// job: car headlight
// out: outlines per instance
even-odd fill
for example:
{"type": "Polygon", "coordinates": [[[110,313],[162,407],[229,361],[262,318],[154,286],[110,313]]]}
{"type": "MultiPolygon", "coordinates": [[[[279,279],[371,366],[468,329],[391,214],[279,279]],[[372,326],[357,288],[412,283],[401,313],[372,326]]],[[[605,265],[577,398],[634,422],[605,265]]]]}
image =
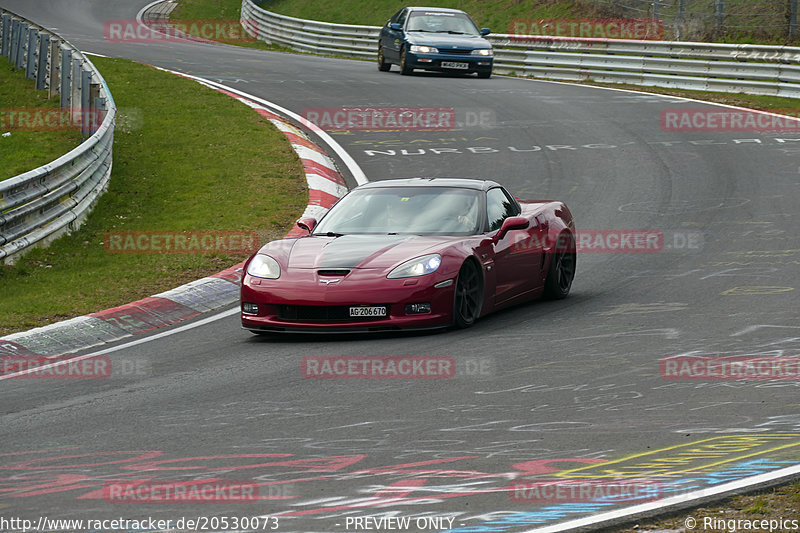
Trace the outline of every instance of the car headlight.
{"type": "Polygon", "coordinates": [[[439,53],[438,49],[434,47],[422,45],[411,45],[409,50],[413,53],[439,53]]]}
{"type": "Polygon", "coordinates": [[[270,279],[279,279],[281,271],[279,263],[272,257],[262,254],[257,254],[248,265],[247,272],[250,275],[256,277],[270,279]]]}
{"type": "Polygon", "coordinates": [[[392,279],[414,277],[426,275],[435,272],[441,264],[441,256],[438,254],[432,254],[419,257],[406,262],[393,269],[386,278],[392,279]]]}
{"type": "Polygon", "coordinates": [[[476,49],[471,52],[472,55],[489,56],[493,56],[493,50],[491,49],[476,49]]]}

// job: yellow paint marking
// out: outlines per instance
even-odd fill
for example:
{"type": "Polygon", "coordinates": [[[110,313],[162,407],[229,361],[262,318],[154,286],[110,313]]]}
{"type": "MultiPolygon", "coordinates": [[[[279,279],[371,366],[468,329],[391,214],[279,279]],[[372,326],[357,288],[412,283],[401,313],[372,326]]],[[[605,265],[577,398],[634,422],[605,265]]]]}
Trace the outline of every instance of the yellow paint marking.
{"type": "Polygon", "coordinates": [[[610,478],[642,477],[670,475],[711,469],[724,464],[779,451],[788,448],[800,446],[800,434],[775,434],[773,435],[739,435],[714,437],[697,441],[633,455],[617,460],[558,472],[555,477],[610,478]],[[778,446],[772,446],[781,442],[785,443],[778,446]]]}

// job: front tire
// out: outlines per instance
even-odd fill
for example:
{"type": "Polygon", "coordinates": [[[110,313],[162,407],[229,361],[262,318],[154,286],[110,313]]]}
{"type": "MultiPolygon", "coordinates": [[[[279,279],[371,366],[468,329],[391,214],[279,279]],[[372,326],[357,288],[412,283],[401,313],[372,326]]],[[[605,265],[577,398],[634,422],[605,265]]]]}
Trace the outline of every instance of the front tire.
{"type": "Polygon", "coordinates": [[[468,260],[462,266],[456,281],[453,310],[453,324],[456,328],[461,329],[467,328],[474,324],[481,312],[483,297],[483,283],[481,275],[477,267],[474,262],[468,260]]]}
{"type": "Polygon", "coordinates": [[[409,75],[413,72],[413,68],[408,67],[407,64],[406,50],[407,49],[403,48],[400,59],[400,69],[402,75],[409,75]]]}
{"type": "Polygon", "coordinates": [[[551,254],[550,264],[545,282],[544,292],[544,296],[549,299],[562,299],[568,297],[574,277],[576,268],[576,255],[574,237],[568,233],[561,233],[558,238],[554,249],[551,254]]]}
{"type": "Polygon", "coordinates": [[[480,71],[476,74],[478,78],[487,79],[491,77],[492,72],[490,71],[480,71]]]}
{"type": "Polygon", "coordinates": [[[391,70],[391,64],[385,61],[383,50],[381,45],[378,50],[378,55],[377,59],[379,71],[385,72],[391,70]]]}

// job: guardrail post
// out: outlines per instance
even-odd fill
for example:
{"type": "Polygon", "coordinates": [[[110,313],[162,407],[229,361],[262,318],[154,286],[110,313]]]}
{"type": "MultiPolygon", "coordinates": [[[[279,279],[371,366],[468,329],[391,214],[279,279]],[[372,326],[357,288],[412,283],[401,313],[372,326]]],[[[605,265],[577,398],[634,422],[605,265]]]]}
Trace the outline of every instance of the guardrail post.
{"type": "Polygon", "coordinates": [[[98,95],[93,98],[93,113],[91,118],[92,122],[92,133],[96,133],[105,117],[105,113],[103,111],[105,108],[106,99],[99,96],[100,87],[99,84],[93,84],[93,88],[92,92],[97,91],[98,95]]]}
{"type": "Polygon", "coordinates": [[[0,52],[4,57],[8,58],[10,57],[11,39],[11,31],[12,21],[11,16],[7,14],[2,14],[2,39],[0,42],[0,52]]]}
{"type": "Polygon", "coordinates": [[[100,84],[92,82],[90,82],[89,89],[89,103],[90,109],[87,125],[91,135],[99,128],[101,121],[99,121],[102,108],[99,104],[100,96],[100,84]]]}
{"type": "Polygon", "coordinates": [[[28,29],[29,27],[27,23],[21,23],[17,36],[17,55],[15,59],[15,67],[21,70],[24,66],[25,54],[25,48],[26,46],[28,29]]]}
{"type": "Polygon", "coordinates": [[[60,83],[60,104],[61,108],[69,108],[71,105],[71,76],[72,72],[71,68],[72,58],[72,52],[70,49],[62,47],[61,52],[60,83]]]}
{"type": "Polygon", "coordinates": [[[38,56],[36,78],[36,90],[43,90],[47,89],[48,71],[48,60],[50,45],[50,38],[48,34],[40,33],[39,38],[38,56]]]}
{"type": "Polygon", "coordinates": [[[39,33],[37,29],[33,28],[29,28],[27,42],[26,79],[35,79],[36,73],[36,56],[35,52],[37,48],[37,44],[39,33]]]}
{"type": "Polygon", "coordinates": [[[658,20],[659,18],[659,1],[661,0],[653,0],[653,4],[652,2],[653,8],[653,19],[658,20]]]}
{"type": "Polygon", "coordinates": [[[798,6],[798,0],[790,0],[790,11],[789,28],[788,32],[790,37],[794,37],[797,32],[798,6]]]}
{"type": "Polygon", "coordinates": [[[19,42],[20,25],[21,25],[20,21],[14,18],[12,21],[11,39],[9,60],[15,65],[16,60],[17,56],[17,50],[19,42]]]}
{"type": "Polygon", "coordinates": [[[85,70],[81,70],[80,84],[81,88],[80,106],[81,116],[81,131],[84,136],[87,136],[91,135],[91,127],[90,123],[92,110],[90,105],[91,101],[90,93],[91,91],[91,83],[92,75],[90,71],[85,70]]]}
{"type": "Polygon", "coordinates": [[[716,13],[715,16],[715,30],[722,30],[724,26],[725,11],[724,0],[715,0],[716,13]]]}
{"type": "Polygon", "coordinates": [[[52,99],[59,90],[58,78],[61,71],[59,67],[58,53],[60,49],[60,42],[56,39],[51,40],[49,35],[46,37],[50,40],[49,67],[48,72],[49,72],[47,85],[49,90],[48,97],[52,99]]]}
{"type": "Polygon", "coordinates": [[[82,61],[79,59],[73,59],[71,65],[70,88],[71,94],[70,98],[71,110],[73,120],[77,120],[81,117],[75,115],[80,113],[81,99],[81,83],[82,61]]]}

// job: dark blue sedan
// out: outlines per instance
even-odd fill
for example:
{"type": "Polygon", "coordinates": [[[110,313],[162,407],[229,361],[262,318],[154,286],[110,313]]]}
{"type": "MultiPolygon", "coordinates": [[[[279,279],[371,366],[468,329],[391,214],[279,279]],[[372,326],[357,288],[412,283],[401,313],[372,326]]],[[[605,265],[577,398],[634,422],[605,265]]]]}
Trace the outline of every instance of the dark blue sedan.
{"type": "Polygon", "coordinates": [[[470,17],[462,11],[454,9],[422,7],[406,7],[395,14],[383,27],[380,34],[378,50],[378,61],[379,71],[389,71],[392,64],[398,64],[402,74],[407,75],[415,69],[449,72],[476,73],[479,77],[486,78],[491,76],[493,61],[493,52],[491,44],[483,37],[489,33],[489,29],[479,30],[470,17]]]}

